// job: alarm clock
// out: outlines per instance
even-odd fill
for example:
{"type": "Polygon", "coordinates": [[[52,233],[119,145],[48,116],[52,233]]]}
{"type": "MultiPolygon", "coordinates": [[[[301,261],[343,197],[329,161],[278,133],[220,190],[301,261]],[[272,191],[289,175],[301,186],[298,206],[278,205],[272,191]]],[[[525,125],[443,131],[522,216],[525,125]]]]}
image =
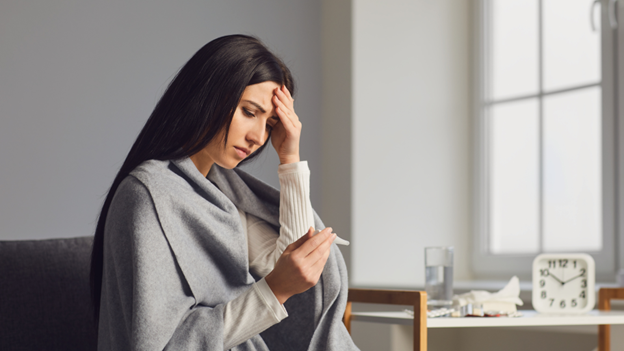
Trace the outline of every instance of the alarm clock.
{"type": "Polygon", "coordinates": [[[595,263],[591,255],[580,253],[561,254],[546,253],[538,255],[533,261],[532,272],[533,285],[532,298],[533,307],[536,311],[544,313],[586,313],[595,306],[595,263]]]}

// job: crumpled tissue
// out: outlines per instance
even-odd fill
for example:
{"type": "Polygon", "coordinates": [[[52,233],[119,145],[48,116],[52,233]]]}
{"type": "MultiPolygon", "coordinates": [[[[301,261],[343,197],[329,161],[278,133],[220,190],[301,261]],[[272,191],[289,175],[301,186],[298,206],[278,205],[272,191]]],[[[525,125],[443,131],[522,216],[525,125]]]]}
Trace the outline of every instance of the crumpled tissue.
{"type": "Polygon", "coordinates": [[[453,305],[458,307],[465,306],[469,304],[478,305],[483,305],[483,310],[488,311],[496,310],[497,311],[516,311],[516,305],[523,305],[523,301],[519,297],[520,291],[519,280],[517,276],[513,276],[506,286],[498,292],[492,293],[481,290],[474,290],[464,294],[453,296],[453,305]]]}

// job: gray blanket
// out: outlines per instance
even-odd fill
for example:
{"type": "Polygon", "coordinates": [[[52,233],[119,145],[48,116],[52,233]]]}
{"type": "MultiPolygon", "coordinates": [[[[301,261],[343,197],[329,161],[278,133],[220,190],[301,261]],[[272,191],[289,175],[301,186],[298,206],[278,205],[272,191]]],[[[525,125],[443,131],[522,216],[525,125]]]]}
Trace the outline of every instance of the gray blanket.
{"type": "MultiPolygon", "coordinates": [[[[279,192],[273,188],[240,170],[228,170],[213,166],[206,180],[189,158],[178,161],[148,161],[139,166],[122,182],[115,195],[107,218],[104,247],[104,269],[98,343],[100,350],[223,350],[223,314],[225,304],[249,288],[260,277],[253,277],[249,272],[246,242],[237,207],[266,221],[279,230],[279,192]]],[[[303,293],[292,297],[285,304],[289,317],[260,334],[237,346],[233,350],[269,350],[273,351],[312,350],[357,350],[341,320],[346,304],[348,286],[346,267],[339,249],[334,245],[318,285],[303,293]]],[[[320,230],[324,225],[315,213],[315,227],[320,230]]]]}

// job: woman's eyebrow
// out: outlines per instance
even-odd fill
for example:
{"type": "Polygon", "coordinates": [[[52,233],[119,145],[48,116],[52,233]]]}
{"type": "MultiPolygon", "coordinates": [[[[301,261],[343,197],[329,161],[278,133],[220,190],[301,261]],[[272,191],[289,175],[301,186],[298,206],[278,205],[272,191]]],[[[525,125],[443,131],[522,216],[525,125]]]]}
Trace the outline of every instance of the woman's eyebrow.
{"type": "Polygon", "coordinates": [[[257,108],[263,113],[266,113],[265,109],[257,103],[250,100],[244,100],[242,101],[247,102],[253,105],[257,108]]]}

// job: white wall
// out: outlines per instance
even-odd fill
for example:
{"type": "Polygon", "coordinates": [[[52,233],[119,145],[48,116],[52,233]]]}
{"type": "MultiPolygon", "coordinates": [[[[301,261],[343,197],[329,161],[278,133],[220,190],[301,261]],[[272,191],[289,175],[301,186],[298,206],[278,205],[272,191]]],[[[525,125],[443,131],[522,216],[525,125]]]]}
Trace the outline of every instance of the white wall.
{"type": "MultiPolygon", "coordinates": [[[[351,240],[352,224],[352,163],[352,57],[352,7],[351,0],[322,0],[321,30],[322,44],[322,132],[323,139],[321,151],[322,167],[322,206],[324,223],[329,226],[344,239],[351,240]]],[[[349,269],[351,260],[351,247],[342,246],[340,248],[349,269]]]]}
{"type": "Polygon", "coordinates": [[[466,279],[470,277],[469,257],[471,222],[471,164],[470,81],[470,9],[468,0],[390,0],[382,2],[373,0],[353,0],[353,29],[352,202],[352,284],[362,286],[424,286],[424,247],[450,245],[455,246],[455,279],[466,279]]]}
{"type": "MultiPolygon", "coordinates": [[[[320,49],[320,2],[312,0],[193,0],[187,1],[141,0],[128,2],[117,0],[94,2],[74,0],[34,1],[5,0],[0,3],[0,161],[2,165],[0,176],[0,239],[23,239],[92,235],[95,221],[105,194],[133,141],[173,75],[201,46],[218,36],[235,33],[257,35],[290,66],[298,84],[296,109],[303,123],[302,158],[309,161],[312,172],[312,203],[320,210],[320,49]]],[[[276,171],[278,160],[272,150],[260,164],[250,166],[251,171],[273,185],[278,186],[276,171]]]]}

